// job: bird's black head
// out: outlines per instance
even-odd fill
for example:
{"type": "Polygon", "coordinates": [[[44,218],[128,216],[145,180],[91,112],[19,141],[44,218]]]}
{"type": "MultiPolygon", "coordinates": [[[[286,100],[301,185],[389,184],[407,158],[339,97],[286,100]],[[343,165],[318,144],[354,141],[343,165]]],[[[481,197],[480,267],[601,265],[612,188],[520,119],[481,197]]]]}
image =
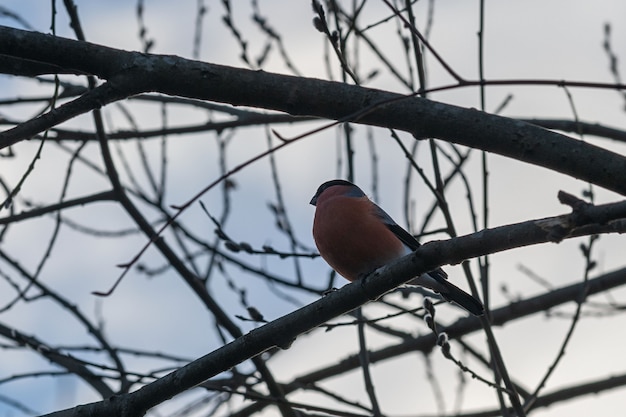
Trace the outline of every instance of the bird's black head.
{"type": "Polygon", "coordinates": [[[359,187],[349,181],[338,179],[325,182],[319,186],[315,194],[311,200],[310,204],[315,206],[320,195],[326,190],[332,187],[337,186],[345,186],[350,187],[350,192],[346,195],[357,197],[361,197],[366,195],[363,192],[359,187]]]}

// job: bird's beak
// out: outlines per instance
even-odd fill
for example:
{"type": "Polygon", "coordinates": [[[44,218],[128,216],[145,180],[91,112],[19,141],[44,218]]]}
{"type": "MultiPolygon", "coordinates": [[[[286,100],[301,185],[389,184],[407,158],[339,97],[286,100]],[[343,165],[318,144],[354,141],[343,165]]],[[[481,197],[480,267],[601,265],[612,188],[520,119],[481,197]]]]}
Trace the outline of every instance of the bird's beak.
{"type": "Polygon", "coordinates": [[[316,195],[310,200],[309,204],[314,205],[312,206],[316,206],[317,200],[317,195],[316,195]]]}

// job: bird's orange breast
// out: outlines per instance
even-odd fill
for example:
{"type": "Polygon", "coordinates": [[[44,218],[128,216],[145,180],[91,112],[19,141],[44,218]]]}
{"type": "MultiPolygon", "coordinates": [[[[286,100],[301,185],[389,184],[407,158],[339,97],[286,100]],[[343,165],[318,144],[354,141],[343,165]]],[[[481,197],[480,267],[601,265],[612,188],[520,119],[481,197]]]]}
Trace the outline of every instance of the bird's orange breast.
{"type": "Polygon", "coordinates": [[[335,196],[318,202],[313,225],[313,236],[321,255],[332,268],[347,279],[351,281],[361,277],[405,254],[405,248],[403,244],[374,213],[375,206],[367,197],[359,198],[339,196],[335,196]]]}

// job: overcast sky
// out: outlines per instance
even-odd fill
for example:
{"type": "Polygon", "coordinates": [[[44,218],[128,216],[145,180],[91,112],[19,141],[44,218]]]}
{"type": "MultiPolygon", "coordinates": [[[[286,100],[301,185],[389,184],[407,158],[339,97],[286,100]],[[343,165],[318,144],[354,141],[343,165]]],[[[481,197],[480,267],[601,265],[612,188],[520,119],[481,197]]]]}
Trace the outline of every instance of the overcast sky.
{"type": "MultiPolygon", "coordinates": [[[[139,234],[123,241],[90,239],[76,246],[77,232],[64,229],[59,238],[59,248],[45,269],[45,281],[76,301],[90,317],[105,316],[107,333],[122,346],[154,346],[154,350],[173,351],[192,360],[220,345],[212,330],[207,332],[206,312],[173,274],[151,280],[133,273],[111,299],[95,300],[90,291],[106,289],[119,275],[118,264],[128,261],[146,241],[139,234]],[[204,319],[194,323],[187,318],[198,316],[204,319]],[[180,303],[171,309],[172,296],[180,303]]],[[[614,83],[604,45],[606,23],[611,25],[611,44],[620,66],[626,57],[626,3],[622,1],[486,1],[484,66],[487,79],[544,79],[614,83]]],[[[498,156],[490,156],[490,226],[496,226],[569,212],[555,197],[560,189],[578,195],[588,184],[498,156]]],[[[337,168],[338,131],[331,128],[276,154],[286,206],[298,237],[313,249],[310,233],[313,209],[308,202],[320,182],[346,175],[345,166],[337,168]]],[[[497,307],[507,302],[499,287],[506,286],[510,296],[529,296],[545,290],[518,270],[522,263],[557,287],[581,280],[584,264],[578,248],[581,240],[509,251],[492,257],[493,306],[497,307]]],[[[552,390],[570,383],[624,372],[626,363],[614,361],[622,356],[624,338],[617,330],[625,324],[617,318],[583,320],[560,369],[547,384],[552,390]]],[[[510,372],[532,389],[556,355],[570,321],[534,318],[497,331],[510,372]]],[[[276,231],[266,203],[274,200],[267,160],[235,174],[237,185],[227,232],[258,247],[267,244],[287,250],[287,241],[276,231]]],[[[313,14],[309,1],[259,1],[260,11],[280,35],[298,73],[307,77],[328,78],[323,37],[312,25],[313,14]]],[[[429,41],[456,72],[467,79],[478,80],[478,1],[436,1],[429,41]]],[[[183,204],[219,174],[214,137],[203,134],[170,143],[169,205],[183,204]]],[[[197,1],[146,1],[143,19],[146,38],[155,41],[151,52],[192,58],[197,1]]],[[[88,41],[124,50],[142,50],[135,1],[76,1],[88,41]]],[[[567,92],[556,86],[487,87],[485,111],[492,112],[511,96],[501,115],[524,118],[574,118],[567,92]]],[[[303,337],[275,363],[275,373],[285,380],[323,363],[333,363],[356,345],[354,328],[303,337]],[[338,349],[309,349],[319,343],[338,349]]],[[[438,410],[430,392],[424,392],[424,407],[414,405],[414,381],[424,377],[423,361],[414,360],[409,368],[399,362],[377,368],[377,377],[391,382],[376,387],[390,415],[432,415],[438,410]],[[397,384],[397,373],[410,374],[407,383],[397,384]]],[[[0,385],[0,395],[37,399],[31,406],[42,413],[98,399],[88,388],[67,378],[54,382],[46,377],[0,385]]],[[[374,129],[380,180],[375,198],[403,226],[402,185],[406,172],[405,159],[384,129],[374,129]]],[[[65,323],[67,316],[46,306],[22,304],[0,315],[0,320],[56,344],[79,343],[89,335],[72,335],[75,323],[65,323]]],[[[225,11],[222,2],[207,2],[198,59],[213,63],[249,68],[240,58],[242,50],[222,21],[225,11]]],[[[569,89],[579,120],[625,129],[624,98],[616,91],[573,88],[569,89]]],[[[57,200],[66,165],[57,166],[58,158],[68,158],[61,150],[48,146],[21,195],[38,203],[57,200]]],[[[42,257],[51,232],[51,221],[39,220],[24,223],[1,244],[32,271],[42,257]]],[[[623,389],[538,411],[535,416],[613,414],[623,411],[623,389]]],[[[0,15],[0,24],[51,33],[50,1],[8,0],[0,6],[21,16],[28,24],[28,28],[6,15],[0,15]]],[[[260,306],[270,321],[316,298],[297,292],[297,304],[278,298],[263,282],[251,281],[251,303],[260,306]]],[[[268,148],[265,129],[240,129],[231,140],[228,165],[232,167],[268,148]]],[[[246,41],[250,57],[260,56],[266,39],[251,20],[252,10],[249,2],[232,2],[234,23],[246,41]]],[[[367,128],[355,127],[356,180],[369,195],[373,193],[367,128]]],[[[121,210],[104,205],[71,214],[76,221],[95,226],[102,219],[116,231],[132,226],[121,210]]],[[[624,237],[604,236],[597,245],[598,273],[623,266],[624,237]]],[[[51,94],[38,82],[0,76],[0,99],[51,94]]],[[[36,143],[24,142],[15,147],[17,157],[3,162],[2,178],[17,181],[36,152],[36,143]]],[[[429,95],[430,99],[464,107],[481,108],[477,88],[461,88],[429,95]]],[[[395,60],[404,59],[394,34],[398,25],[389,23],[370,29],[385,55],[395,60]]],[[[456,183],[448,191],[460,234],[472,233],[463,186],[456,183]]],[[[7,353],[14,361],[0,360],[0,379],[43,365],[35,354],[28,357],[7,353]]],[[[85,174],[73,180],[68,194],[75,197],[106,188],[103,179],[85,169],[85,174]]],[[[469,387],[465,401],[478,411],[495,403],[493,392],[482,386],[469,387]]],[[[161,127],[159,106],[133,106],[133,115],[140,126],[161,127]]],[[[383,2],[369,1],[360,20],[364,27],[391,15],[383,2]]],[[[430,87],[453,84],[453,80],[429,54],[427,76],[430,87]]],[[[216,282],[214,289],[231,314],[243,314],[236,297],[224,282],[216,282]]],[[[406,88],[384,70],[366,86],[406,93],[406,88]]],[[[307,281],[328,276],[328,268],[320,258],[301,262],[307,281]]],[[[287,278],[293,274],[292,263],[253,258],[249,261],[287,278]]],[[[196,204],[182,218],[212,235],[214,227],[196,204]]],[[[171,126],[198,123],[206,114],[171,110],[171,126]]],[[[63,4],[57,1],[56,34],[74,39],[63,4]]],[[[130,126],[118,108],[105,108],[109,129],[126,129],[130,126]]],[[[262,70],[292,74],[275,49],[262,70]]],[[[420,219],[431,203],[419,199],[426,187],[414,186],[415,219],[420,219]]],[[[381,67],[361,44],[361,75],[381,67]]],[[[437,369],[443,369],[441,383],[456,384],[455,369],[437,357],[437,369]]],[[[466,169],[479,194],[480,160],[477,153],[466,169]]],[[[15,118],[36,112],[36,107],[0,108],[0,115],[15,118]]],[[[285,136],[302,133],[317,125],[271,126],[285,136]]],[[[586,136],[587,140],[624,155],[626,145],[586,136]]],[[[595,187],[596,203],[618,201],[619,195],[595,187]]],[[[460,266],[448,266],[452,281],[467,287],[460,266]]],[[[219,192],[209,192],[204,199],[209,209],[220,210],[219,192]]],[[[418,1],[418,27],[425,27],[428,1],[418,1]]],[[[70,122],[68,126],[90,130],[91,120],[87,115],[70,122]]],[[[366,398],[361,384],[343,391],[353,398],[366,398]]],[[[155,268],[164,261],[152,250],[143,259],[155,268]]],[[[0,415],[20,415],[0,400],[0,415]]],[[[333,78],[339,79],[339,64],[331,57],[333,78]]],[[[426,144],[417,160],[427,163],[429,156],[426,144]]],[[[614,299],[624,300],[625,291],[614,291],[614,299]]],[[[140,164],[138,155],[132,155],[129,163],[140,164]]],[[[482,334],[468,339],[479,345],[482,334]]],[[[403,134],[402,140],[409,145],[413,139],[403,134]]],[[[240,270],[228,271],[237,279],[240,270]]],[[[240,323],[246,331],[254,325],[240,323]]],[[[90,154],[97,158],[96,145],[90,154]]]]}

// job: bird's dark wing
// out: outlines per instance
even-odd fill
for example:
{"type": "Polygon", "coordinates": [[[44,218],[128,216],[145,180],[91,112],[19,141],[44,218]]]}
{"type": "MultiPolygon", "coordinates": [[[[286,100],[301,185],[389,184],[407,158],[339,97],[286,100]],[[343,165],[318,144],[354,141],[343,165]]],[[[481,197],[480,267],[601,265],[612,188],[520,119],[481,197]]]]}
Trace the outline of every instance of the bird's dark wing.
{"type": "Polygon", "coordinates": [[[375,209],[374,215],[381,219],[381,220],[388,228],[391,231],[406,245],[414,252],[420,245],[416,238],[395,222],[383,209],[376,205],[374,205],[375,209]]]}
{"type": "MultiPolygon", "coordinates": [[[[445,299],[456,303],[478,317],[484,313],[484,308],[481,302],[466,292],[447,281],[448,274],[440,268],[424,273],[419,277],[414,278],[414,282],[409,281],[409,284],[422,285],[432,289],[442,295],[445,299]]],[[[420,245],[416,238],[396,223],[384,210],[376,205],[375,214],[411,251],[415,251],[420,245]]]]}
{"type": "MultiPolygon", "coordinates": [[[[395,222],[383,209],[376,205],[376,211],[374,214],[382,220],[382,221],[388,228],[391,231],[412,251],[417,250],[421,245],[415,237],[395,222]]],[[[438,268],[432,271],[428,271],[430,275],[444,280],[448,278],[447,273],[440,268],[438,268]]]]}

